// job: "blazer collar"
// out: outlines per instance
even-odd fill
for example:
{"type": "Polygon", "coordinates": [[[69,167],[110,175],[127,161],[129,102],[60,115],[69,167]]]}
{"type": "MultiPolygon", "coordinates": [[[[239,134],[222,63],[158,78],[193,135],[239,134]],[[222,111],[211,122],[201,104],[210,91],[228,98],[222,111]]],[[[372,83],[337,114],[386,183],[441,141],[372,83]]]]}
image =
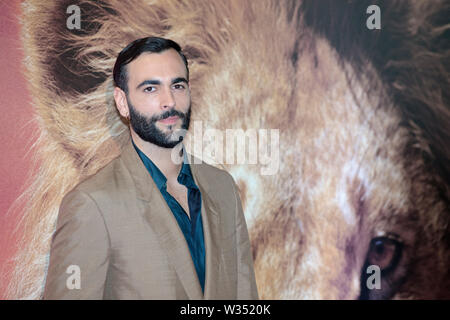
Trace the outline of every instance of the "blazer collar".
{"type": "MultiPolygon", "coordinates": [[[[136,185],[138,198],[147,201],[151,200],[152,196],[149,188],[155,184],[152,178],[149,174],[145,166],[134,148],[130,137],[128,142],[123,149],[121,156],[126,166],[130,172],[136,185]]],[[[202,186],[201,191],[209,192],[211,188],[209,181],[203,178],[201,173],[203,164],[198,159],[191,155],[187,154],[194,180],[197,186],[202,186]]]]}
{"type": "Polygon", "coordinates": [[[181,230],[174,216],[133,146],[131,139],[124,148],[121,156],[133,179],[136,187],[136,195],[138,199],[152,204],[145,206],[144,216],[152,228],[158,235],[162,245],[166,252],[169,260],[172,264],[189,298],[197,300],[205,298],[212,299],[216,296],[220,285],[216,279],[219,279],[220,247],[219,209],[210,193],[211,185],[202,174],[202,164],[196,164],[194,156],[188,154],[193,177],[202,194],[202,217],[206,256],[205,287],[204,294],[202,294],[201,288],[188,246],[181,230]]]}

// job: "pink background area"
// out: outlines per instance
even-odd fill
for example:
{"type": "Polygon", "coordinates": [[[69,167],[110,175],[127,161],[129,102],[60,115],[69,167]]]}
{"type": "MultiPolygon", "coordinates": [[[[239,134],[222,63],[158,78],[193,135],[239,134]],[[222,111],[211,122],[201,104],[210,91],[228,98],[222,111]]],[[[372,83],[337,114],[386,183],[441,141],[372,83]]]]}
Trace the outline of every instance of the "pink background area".
{"type": "Polygon", "coordinates": [[[20,13],[20,1],[0,1],[0,8],[0,108],[1,114],[0,137],[0,189],[1,193],[0,200],[0,299],[4,297],[5,288],[11,268],[11,260],[16,248],[16,242],[12,232],[19,217],[18,213],[13,214],[7,212],[14,201],[25,188],[24,184],[28,175],[33,154],[29,150],[38,133],[38,129],[36,123],[31,123],[33,112],[28,86],[25,80],[22,67],[23,55],[20,38],[20,26],[18,17],[20,13]]]}

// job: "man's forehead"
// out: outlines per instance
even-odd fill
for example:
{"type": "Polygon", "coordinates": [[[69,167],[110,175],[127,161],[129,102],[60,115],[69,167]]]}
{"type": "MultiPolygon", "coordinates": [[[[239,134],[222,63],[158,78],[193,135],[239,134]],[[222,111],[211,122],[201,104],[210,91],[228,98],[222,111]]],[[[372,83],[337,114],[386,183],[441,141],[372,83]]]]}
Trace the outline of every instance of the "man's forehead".
{"type": "Polygon", "coordinates": [[[180,55],[173,49],[169,49],[159,53],[145,52],[128,64],[128,73],[129,79],[133,78],[150,77],[185,77],[187,72],[186,67],[180,55]]]}

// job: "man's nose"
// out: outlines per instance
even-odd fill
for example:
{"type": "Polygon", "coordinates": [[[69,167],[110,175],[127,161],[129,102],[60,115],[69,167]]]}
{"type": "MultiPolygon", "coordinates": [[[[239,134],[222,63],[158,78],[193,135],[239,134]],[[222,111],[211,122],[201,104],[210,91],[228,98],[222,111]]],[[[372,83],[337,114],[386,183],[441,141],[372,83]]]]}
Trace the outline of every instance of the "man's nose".
{"type": "Polygon", "coordinates": [[[175,106],[175,101],[173,93],[171,89],[169,88],[165,88],[161,93],[161,97],[160,104],[162,109],[164,109],[171,108],[175,106]]]}

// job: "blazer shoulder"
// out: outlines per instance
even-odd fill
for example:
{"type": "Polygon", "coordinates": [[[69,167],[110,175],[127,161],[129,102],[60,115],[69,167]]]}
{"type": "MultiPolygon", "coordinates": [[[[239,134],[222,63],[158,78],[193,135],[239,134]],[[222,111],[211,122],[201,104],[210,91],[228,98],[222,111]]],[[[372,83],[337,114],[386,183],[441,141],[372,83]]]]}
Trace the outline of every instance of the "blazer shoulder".
{"type": "Polygon", "coordinates": [[[223,208],[225,212],[233,212],[240,201],[240,191],[231,174],[225,170],[203,162],[199,164],[195,164],[198,180],[208,194],[215,203],[217,207],[223,208]]]}
{"type": "Polygon", "coordinates": [[[197,170],[202,179],[206,180],[208,184],[217,185],[224,185],[227,187],[229,187],[231,183],[234,187],[236,185],[234,179],[230,173],[224,169],[218,168],[205,162],[202,162],[198,164],[194,164],[197,168],[197,170]]]}
{"type": "Polygon", "coordinates": [[[81,181],[70,191],[66,195],[66,197],[70,197],[71,194],[76,193],[83,193],[90,196],[93,199],[97,199],[103,195],[111,194],[115,194],[120,188],[124,181],[125,168],[120,160],[120,157],[117,157],[101,169],[94,174],[81,181]]]}

